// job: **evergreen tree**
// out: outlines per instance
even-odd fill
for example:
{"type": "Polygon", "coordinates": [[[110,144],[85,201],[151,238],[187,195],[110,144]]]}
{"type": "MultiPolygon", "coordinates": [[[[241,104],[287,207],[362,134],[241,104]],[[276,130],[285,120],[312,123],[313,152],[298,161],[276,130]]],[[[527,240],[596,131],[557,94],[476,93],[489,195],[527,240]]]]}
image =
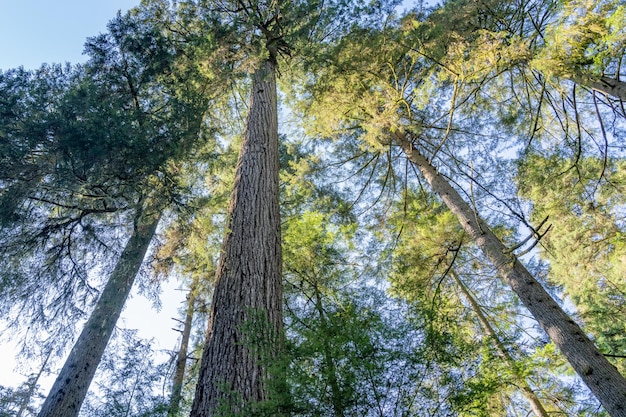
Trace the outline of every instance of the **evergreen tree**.
{"type": "Polygon", "coordinates": [[[100,296],[94,310],[91,314],[72,350],[49,393],[38,416],[63,416],[78,415],[83,401],[86,395],[101,358],[118,319],[157,227],[161,213],[151,212],[152,207],[137,209],[137,217],[134,223],[133,234],[130,238],[107,283],[100,296]]]}
{"type": "MultiPolygon", "coordinates": [[[[53,117],[36,121],[44,124],[43,135],[27,130],[7,130],[16,149],[26,149],[26,158],[40,153],[44,156],[29,159],[42,172],[38,177],[50,183],[49,187],[31,181],[36,187],[23,188],[25,192],[17,195],[17,201],[32,202],[31,223],[17,223],[31,228],[35,250],[50,250],[55,264],[69,263],[72,273],[77,269],[72,253],[77,245],[85,254],[94,248],[83,243],[89,227],[86,218],[93,214],[116,213],[118,219],[126,222],[131,215],[132,234],[107,283],[93,312],[44,405],[40,415],[76,415],[141,264],[162,212],[181,195],[175,174],[177,160],[190,157],[203,137],[204,115],[211,97],[207,80],[192,67],[178,71],[180,50],[161,20],[170,16],[156,2],[118,17],[109,24],[109,33],[89,40],[86,47],[92,58],[86,66],[77,69],[71,78],[62,78],[64,89],[55,103],[47,108],[53,117]],[[42,212],[49,205],[48,223],[39,224],[34,217],[42,212]],[[84,240],[75,243],[72,233],[84,240]],[[60,243],[54,242],[56,234],[60,235],[60,243]],[[25,142],[31,138],[40,142],[25,142]]],[[[20,255],[19,243],[10,239],[17,236],[20,240],[19,229],[9,224],[12,234],[7,238],[16,257],[20,255]]],[[[8,126],[20,125],[21,112],[6,112],[8,126]]],[[[61,301],[70,305],[74,295],[71,288],[61,301]]],[[[75,277],[81,278],[79,271],[69,276],[68,283],[73,286],[75,277]]],[[[106,232],[107,217],[95,224],[106,232]]],[[[15,279],[10,286],[22,290],[25,286],[15,279]]],[[[16,200],[8,186],[2,196],[16,200]]],[[[38,283],[38,291],[47,291],[46,286],[38,283]]],[[[96,238],[101,247],[107,248],[108,244],[96,238]]],[[[21,203],[12,205],[17,211],[21,203]]],[[[9,105],[23,104],[18,101],[9,105]]]]}
{"type": "Polygon", "coordinates": [[[151,341],[140,339],[135,331],[124,329],[117,329],[111,340],[103,357],[96,376],[97,383],[95,389],[91,390],[79,415],[87,417],[106,416],[132,417],[167,416],[167,402],[162,389],[165,376],[166,363],[156,363],[155,358],[156,353],[152,347],[151,341]]]}
{"type": "Polygon", "coordinates": [[[192,416],[209,416],[233,413],[251,414],[258,403],[268,399],[267,385],[270,379],[267,368],[260,363],[261,356],[270,362],[281,350],[282,330],[282,292],[278,160],[278,114],[276,78],[280,57],[314,50],[315,41],[330,41],[345,31],[349,17],[358,16],[359,4],[336,2],[319,3],[315,2],[213,1],[200,4],[200,16],[212,25],[210,31],[218,30],[232,55],[228,57],[241,69],[248,69],[252,73],[248,111],[229,209],[227,227],[217,272],[205,348],[192,412],[192,416]],[[256,333],[253,337],[242,330],[251,326],[256,333]]]}
{"type": "MultiPolygon", "coordinates": [[[[309,127],[312,132],[324,124],[329,125],[316,131],[326,134],[344,137],[358,134],[375,153],[388,146],[398,146],[455,215],[470,238],[476,242],[504,280],[508,283],[611,415],[622,415],[626,381],[598,350],[574,321],[570,318],[491,230],[480,216],[472,188],[468,193],[474,207],[463,199],[431,162],[437,160],[443,163],[447,174],[457,182],[468,181],[471,186],[481,183],[475,180],[475,176],[483,176],[493,161],[490,157],[498,148],[513,145],[502,140],[487,141],[493,137],[498,138],[496,126],[491,125],[494,119],[476,112],[475,102],[469,99],[481,91],[481,85],[489,82],[492,72],[476,78],[471,84],[458,84],[472,90],[460,90],[453,84],[439,83],[433,78],[424,81],[433,65],[428,63],[428,57],[418,58],[411,47],[401,42],[401,33],[390,26],[387,30],[374,33],[364,31],[360,39],[346,39],[345,43],[335,50],[335,61],[324,68],[316,68],[317,73],[307,73],[311,81],[308,111],[315,115],[315,125],[309,127]],[[442,94],[452,95],[451,103],[442,111],[436,106],[443,101],[442,94]],[[469,103],[463,114],[457,110],[465,102],[469,103]],[[357,53],[368,57],[361,60],[353,59],[357,53]],[[472,158],[471,162],[464,162],[460,155],[472,158]],[[470,174],[463,173],[464,166],[473,170],[470,174]],[[443,119],[447,121],[447,126],[438,122],[443,119]],[[480,143],[472,142],[478,138],[482,139],[480,143]],[[464,95],[458,96],[459,91],[464,91],[464,95]]],[[[461,53],[455,63],[465,70],[471,70],[464,61],[466,54],[461,53]]],[[[486,187],[482,189],[486,195],[493,196],[486,187]]],[[[509,208],[505,200],[495,200],[509,208]]],[[[452,74],[459,73],[452,68],[452,74]]]]}

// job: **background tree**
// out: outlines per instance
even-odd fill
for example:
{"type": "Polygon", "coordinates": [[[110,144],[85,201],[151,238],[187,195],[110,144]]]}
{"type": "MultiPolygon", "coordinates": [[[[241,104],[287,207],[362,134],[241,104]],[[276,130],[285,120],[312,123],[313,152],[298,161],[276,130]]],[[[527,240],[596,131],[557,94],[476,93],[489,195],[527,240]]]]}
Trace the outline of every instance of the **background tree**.
{"type": "MultiPolygon", "coordinates": [[[[476,413],[488,415],[504,415],[533,411],[536,416],[559,411],[571,416],[595,412],[596,403],[586,404],[576,397],[578,391],[559,383],[560,370],[555,366],[548,366],[539,358],[546,342],[532,327],[528,327],[527,312],[520,308],[518,301],[505,286],[493,280],[493,270],[464,233],[454,216],[433,196],[422,190],[415,191],[409,190],[404,200],[399,202],[390,219],[396,239],[393,251],[394,265],[390,279],[391,291],[409,302],[414,319],[423,322],[425,337],[424,348],[433,362],[432,367],[441,366],[450,377],[442,378],[443,389],[449,389],[448,406],[462,415],[476,413]]],[[[510,238],[512,233],[501,228],[501,233],[510,238]]]]}
{"type": "Polygon", "coordinates": [[[532,202],[531,220],[548,216],[553,228],[539,247],[541,256],[550,261],[550,282],[563,287],[565,293],[576,306],[578,314],[588,331],[593,335],[600,350],[610,358],[620,371],[624,372],[624,324],[621,313],[626,292],[623,278],[623,246],[621,242],[623,213],[620,208],[623,194],[623,160],[605,161],[594,158],[585,158],[574,165],[573,161],[554,155],[545,157],[538,154],[530,154],[519,164],[520,194],[532,202]]]}
{"type": "Polygon", "coordinates": [[[163,390],[166,363],[155,363],[154,352],[150,341],[138,338],[135,331],[124,329],[117,329],[100,364],[96,378],[98,381],[96,390],[91,390],[79,415],[84,416],[118,416],[122,417],[137,416],[167,416],[167,399],[164,395],[163,390]]]}
{"type": "MultiPolygon", "coordinates": [[[[475,183],[466,171],[462,177],[453,175],[454,171],[490,160],[470,149],[485,146],[472,146],[472,134],[457,133],[457,126],[466,127],[478,137],[489,137],[489,117],[473,118],[470,111],[462,114],[467,119],[454,123],[457,118],[455,93],[459,90],[450,89],[443,83],[440,90],[432,85],[421,88],[423,70],[430,68],[403,46],[395,49],[396,32],[391,29],[370,35],[366,33],[357,41],[347,41],[337,52],[337,65],[318,70],[317,77],[323,80],[312,88],[313,104],[309,109],[315,111],[318,123],[328,123],[346,136],[364,131],[363,140],[374,149],[396,142],[446,204],[459,218],[460,223],[518,295],[583,378],[609,411],[618,415],[623,412],[619,404],[625,394],[617,394],[616,386],[624,384],[624,378],[616,371],[578,327],[560,308],[520,263],[511,261],[509,251],[481,218],[477,210],[467,203],[430,163],[437,156],[446,168],[446,174],[457,181],[464,177],[475,183]],[[447,108],[447,127],[438,133],[437,109],[431,108],[445,90],[453,95],[451,103],[447,108]],[[600,389],[596,380],[591,382],[586,360],[599,362],[591,367],[596,373],[601,369],[614,377],[615,383],[600,389]],[[414,98],[417,91],[424,94],[428,91],[438,91],[439,95],[423,95],[421,99],[434,96],[433,101],[417,102],[414,98]],[[350,60],[356,50],[370,58],[364,61],[350,60]],[[472,162],[464,162],[457,155],[464,151],[472,158],[472,162]],[[581,348],[568,352],[576,341],[585,344],[587,351],[581,348]],[[563,345],[563,336],[574,334],[578,336],[563,345]],[[465,123],[470,120],[480,122],[472,128],[465,123]],[[373,53],[371,47],[377,42],[381,46],[373,53]],[[336,111],[338,105],[343,105],[343,111],[336,111]],[[552,307],[546,310],[542,309],[547,303],[552,307]],[[386,46],[388,52],[380,52],[386,46]],[[353,81],[360,76],[359,83],[353,81]],[[387,73],[385,66],[391,68],[387,73]],[[322,74],[329,76],[324,80],[322,74]]],[[[482,175],[487,165],[480,165],[477,175],[482,175]]],[[[476,201],[471,191],[467,193],[474,206],[476,201]]],[[[505,146],[506,141],[499,141],[496,145],[505,146]]],[[[321,132],[330,132],[328,128],[321,132]]]]}
{"type": "MultiPolygon", "coordinates": [[[[148,7],[135,10],[109,23],[110,32],[88,41],[87,49],[92,58],[86,67],[77,69],[59,100],[49,108],[53,119],[47,122],[43,145],[34,144],[28,152],[40,152],[46,157],[35,159],[40,167],[54,169],[48,177],[40,175],[50,183],[49,187],[38,185],[24,201],[35,201],[32,208],[37,211],[42,204],[51,206],[50,224],[33,222],[31,236],[33,251],[51,249],[54,264],[70,264],[68,283],[72,286],[77,275],[84,273],[72,256],[72,251],[78,249],[86,253],[94,248],[81,241],[78,245],[72,240],[73,232],[81,238],[89,232],[84,218],[95,213],[116,213],[122,221],[127,221],[123,214],[135,211],[134,218],[135,233],[115,268],[91,320],[87,325],[98,337],[86,333],[79,340],[59,380],[42,411],[42,415],[67,415],[78,411],[99,360],[142,261],[162,211],[180,192],[175,176],[177,158],[188,158],[203,136],[203,116],[211,96],[207,91],[207,79],[192,70],[177,71],[177,45],[162,27],[154,26],[162,15],[148,7]],[[64,378],[71,369],[80,369],[80,377],[64,378]],[[41,161],[58,157],[63,163],[43,165],[41,161]],[[147,195],[145,188],[157,189],[161,196],[147,195]],[[61,393],[71,399],[68,405],[56,397],[61,393]],[[97,317],[105,305],[107,321],[97,317]],[[55,245],[54,233],[60,235],[60,244],[55,245]],[[86,344],[97,343],[98,349],[86,344]],[[71,384],[64,387],[66,378],[71,384]],[[180,83],[180,77],[189,83],[180,83]]],[[[102,237],[106,231],[106,222],[89,227],[104,231],[95,241],[106,250],[111,237],[102,237]]],[[[71,306],[71,297],[78,295],[70,290],[61,301],[71,306]]],[[[15,241],[9,241],[15,256],[23,255],[15,241]]],[[[39,281],[37,289],[44,292],[48,289],[39,281]]],[[[21,284],[14,287],[22,291],[28,286],[21,284]]],[[[6,115],[22,117],[18,112],[6,115]]],[[[61,276],[62,270],[51,276],[61,276]]]]}

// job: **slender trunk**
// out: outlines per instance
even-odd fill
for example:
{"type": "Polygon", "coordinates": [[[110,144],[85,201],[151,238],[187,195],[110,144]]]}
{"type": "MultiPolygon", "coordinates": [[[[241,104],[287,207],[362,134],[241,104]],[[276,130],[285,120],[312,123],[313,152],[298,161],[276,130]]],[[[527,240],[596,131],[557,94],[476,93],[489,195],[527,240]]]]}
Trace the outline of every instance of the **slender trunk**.
{"type": "Polygon", "coordinates": [[[49,359],[52,353],[52,349],[50,349],[47,354],[44,360],[42,365],[39,370],[34,379],[30,382],[29,387],[27,394],[23,400],[19,410],[16,417],[22,417],[27,409],[31,401],[33,395],[37,387],[38,382],[46,368],[49,359]]]}
{"type": "Polygon", "coordinates": [[[282,330],[282,297],[281,270],[282,266],[278,193],[278,159],[277,98],[274,60],[268,60],[254,74],[244,137],[237,166],[234,187],[229,206],[229,221],[218,268],[204,351],[191,416],[206,417],[226,413],[241,413],[246,408],[268,398],[267,382],[269,378],[265,361],[276,352],[278,339],[282,330]]]}
{"type": "Polygon", "coordinates": [[[495,343],[499,353],[511,369],[523,394],[529,403],[534,414],[539,417],[549,417],[540,400],[525,379],[518,370],[514,360],[494,330],[478,303],[462,281],[454,271],[451,271],[451,274],[454,279],[477,316],[484,330],[487,334],[495,343]]]}
{"type": "Polygon", "coordinates": [[[196,289],[193,283],[187,297],[187,307],[183,329],[181,337],[181,342],[176,361],[172,389],[172,393],[168,413],[168,417],[174,417],[178,415],[180,408],[181,396],[184,379],[188,347],[191,333],[196,297],[196,289]]]}
{"type": "Polygon", "coordinates": [[[457,217],[463,228],[477,244],[485,255],[495,267],[500,277],[510,286],[550,338],[564,355],[578,374],[612,417],[626,417],[626,380],[604,356],[580,328],[551,297],[542,286],[504,245],[485,223],[426,159],[401,132],[395,132],[394,140],[402,147],[409,160],[417,166],[434,191],[439,195],[447,206],[457,217]]]}
{"type": "Polygon", "coordinates": [[[104,351],[116,324],[155,231],[158,223],[158,216],[142,222],[141,213],[136,220],[135,229],[113,271],[92,313],[68,357],[40,411],[39,417],[72,417],[77,416],[104,351]]]}
{"type": "Polygon", "coordinates": [[[322,340],[324,360],[325,372],[328,378],[328,382],[331,388],[331,398],[335,417],[344,417],[345,413],[342,398],[342,394],[337,377],[337,372],[330,345],[328,338],[329,331],[329,327],[324,310],[323,309],[321,295],[317,286],[318,285],[314,285],[315,299],[315,307],[318,313],[320,319],[322,334],[322,340]]]}

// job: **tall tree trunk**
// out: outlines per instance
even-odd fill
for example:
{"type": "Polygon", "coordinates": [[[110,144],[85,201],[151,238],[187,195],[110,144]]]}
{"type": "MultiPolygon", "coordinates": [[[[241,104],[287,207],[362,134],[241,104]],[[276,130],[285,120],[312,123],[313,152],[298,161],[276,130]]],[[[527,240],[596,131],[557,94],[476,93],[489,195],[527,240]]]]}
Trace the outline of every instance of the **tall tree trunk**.
{"type": "Polygon", "coordinates": [[[499,275],[513,290],[550,338],[564,355],[578,374],[612,417],[626,417],[626,380],[604,356],[580,328],[551,297],[541,285],[506,247],[484,222],[416,148],[403,132],[395,132],[393,138],[401,146],[410,161],[417,166],[434,191],[440,196],[446,205],[457,217],[463,228],[476,243],[497,270],[499,275]]]}
{"type": "Polygon", "coordinates": [[[274,61],[269,59],[254,74],[244,137],[237,166],[234,187],[229,206],[229,221],[216,276],[216,281],[202,362],[191,415],[195,417],[216,416],[219,410],[236,413],[267,398],[268,370],[261,361],[261,355],[272,355],[273,346],[282,331],[282,294],[281,271],[282,265],[278,192],[278,153],[276,71],[274,61]]]}
{"type": "Polygon", "coordinates": [[[139,213],[135,221],[133,234],[127,243],[90,317],[84,327],[42,407],[38,417],[74,417],[78,414],[103,353],[117,322],[156,229],[159,219],[159,215],[145,219],[143,214],[139,213]]]}
{"type": "Polygon", "coordinates": [[[178,415],[180,408],[181,396],[184,379],[188,348],[191,333],[193,316],[195,308],[196,293],[195,278],[187,297],[187,306],[181,339],[180,347],[177,356],[172,387],[172,393],[169,406],[168,417],[174,417],[178,415]]]}
{"type": "Polygon", "coordinates": [[[549,417],[542,403],[524,377],[520,373],[517,368],[515,361],[499,338],[491,324],[483,312],[480,306],[463,282],[459,277],[455,271],[451,271],[452,276],[477,316],[485,332],[493,340],[500,355],[511,369],[522,392],[529,403],[534,414],[538,417],[549,417]]]}

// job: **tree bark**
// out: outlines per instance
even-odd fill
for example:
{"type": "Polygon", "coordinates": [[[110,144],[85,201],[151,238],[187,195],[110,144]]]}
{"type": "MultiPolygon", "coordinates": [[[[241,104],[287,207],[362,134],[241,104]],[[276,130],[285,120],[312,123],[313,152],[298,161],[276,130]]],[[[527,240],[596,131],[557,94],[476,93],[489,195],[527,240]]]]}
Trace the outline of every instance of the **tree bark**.
{"type": "Polygon", "coordinates": [[[117,322],[156,229],[159,219],[159,215],[145,220],[143,214],[139,213],[135,221],[134,231],[114,269],[92,313],[68,357],[40,411],[39,417],[74,417],[78,414],[103,353],[117,322]]]}
{"type": "Polygon", "coordinates": [[[613,97],[614,98],[624,101],[626,101],[626,82],[621,81],[611,78],[603,76],[596,80],[591,80],[584,82],[580,82],[581,85],[586,86],[592,89],[613,97]]]}
{"type": "Polygon", "coordinates": [[[190,338],[196,298],[196,288],[193,284],[187,296],[187,309],[186,311],[184,325],[181,337],[181,342],[176,361],[172,389],[172,393],[169,406],[168,415],[170,417],[174,417],[178,415],[180,408],[181,396],[184,379],[188,347],[190,338]]]}
{"type": "Polygon", "coordinates": [[[392,137],[401,146],[410,161],[417,166],[434,191],[440,196],[446,205],[456,216],[464,229],[494,266],[500,276],[513,290],[550,338],[564,355],[578,374],[612,417],[626,417],[626,380],[604,356],[580,328],[551,297],[542,286],[504,245],[488,226],[437,171],[430,163],[413,145],[403,132],[395,132],[392,137]]]}
{"type": "Polygon", "coordinates": [[[277,98],[274,60],[269,59],[254,74],[244,137],[237,166],[234,187],[229,206],[229,221],[218,268],[205,345],[191,416],[204,417],[241,412],[268,397],[267,383],[269,377],[265,361],[273,354],[282,330],[282,265],[278,192],[278,157],[277,98]]]}
{"type": "Polygon", "coordinates": [[[518,371],[514,360],[502,342],[497,335],[494,329],[482,310],[480,306],[462,281],[458,276],[455,271],[451,271],[452,276],[476,314],[485,332],[493,340],[500,355],[511,369],[523,394],[529,403],[534,414],[539,417],[549,417],[549,416],[540,400],[537,396],[524,377],[518,371]]]}

